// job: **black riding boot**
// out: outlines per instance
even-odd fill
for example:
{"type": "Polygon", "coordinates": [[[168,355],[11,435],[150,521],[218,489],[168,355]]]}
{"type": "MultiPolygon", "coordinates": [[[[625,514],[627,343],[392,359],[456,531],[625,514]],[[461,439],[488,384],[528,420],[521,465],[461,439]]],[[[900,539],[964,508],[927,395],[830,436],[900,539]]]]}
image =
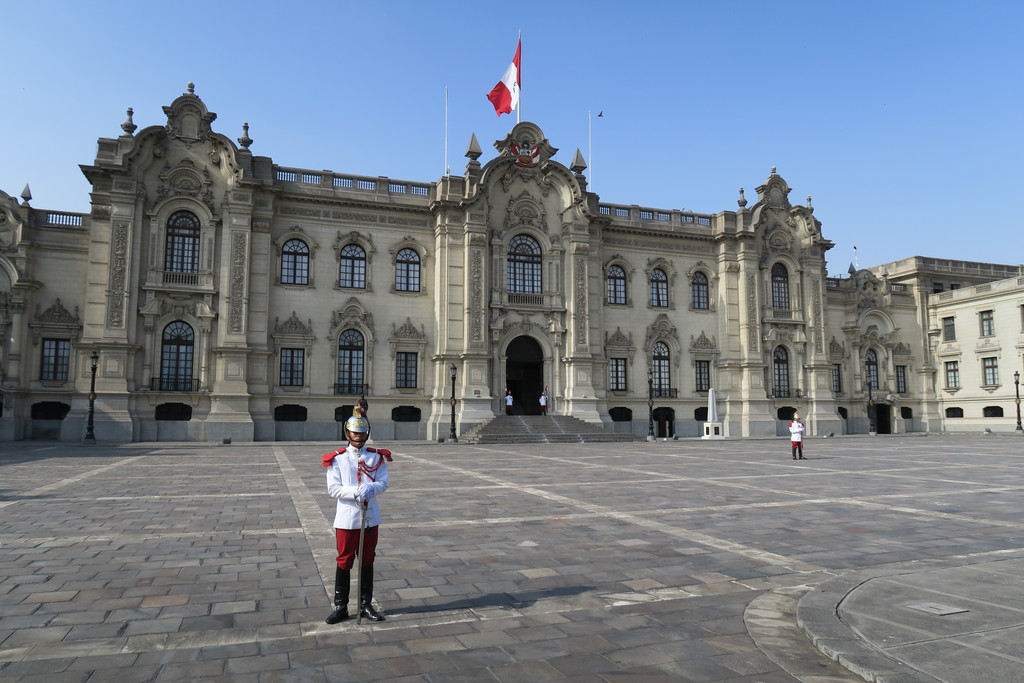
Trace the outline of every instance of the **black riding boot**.
{"type": "Polygon", "coordinates": [[[361,585],[360,588],[360,612],[361,616],[372,621],[382,621],[386,619],[372,607],[373,587],[373,564],[362,567],[361,585]]]}
{"type": "Polygon", "coordinates": [[[335,624],[349,617],[348,608],[348,604],[350,592],[350,570],[346,569],[336,568],[336,573],[334,599],[334,603],[335,609],[325,620],[327,624],[335,624]]]}
{"type": "Polygon", "coordinates": [[[798,459],[797,456],[797,449],[796,447],[792,447],[792,458],[794,459],[798,459]]]}

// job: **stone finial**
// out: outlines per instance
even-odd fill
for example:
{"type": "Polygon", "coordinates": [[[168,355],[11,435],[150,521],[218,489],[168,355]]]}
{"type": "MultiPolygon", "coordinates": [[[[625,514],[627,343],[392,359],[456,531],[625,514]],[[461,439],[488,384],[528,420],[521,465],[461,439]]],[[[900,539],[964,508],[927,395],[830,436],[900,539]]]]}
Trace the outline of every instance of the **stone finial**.
{"type": "Polygon", "coordinates": [[[807,199],[806,206],[809,212],[813,214],[814,208],[812,204],[812,197],[808,194],[807,199]]]}
{"type": "Polygon", "coordinates": [[[192,83],[191,81],[187,83],[187,94],[190,95],[194,95],[195,86],[193,82],[192,83]]]}
{"type": "Polygon", "coordinates": [[[580,174],[587,169],[587,165],[579,148],[577,148],[574,155],[570,169],[574,174],[580,174]]]}
{"type": "Polygon", "coordinates": [[[243,122],[243,132],[242,136],[237,139],[242,148],[248,150],[249,146],[254,142],[249,136],[249,126],[248,122],[243,122]]]}
{"type": "Polygon", "coordinates": [[[744,195],[744,188],[740,186],[739,191],[739,198],[737,201],[738,206],[742,209],[747,205],[747,201],[744,195]]]}
{"type": "Polygon", "coordinates": [[[120,126],[127,136],[132,136],[137,127],[137,126],[133,121],[133,107],[127,107],[127,117],[124,123],[120,126]]]}
{"type": "Polygon", "coordinates": [[[474,161],[476,161],[482,155],[482,151],[474,132],[472,134],[464,156],[474,161]]]}
{"type": "Polygon", "coordinates": [[[27,182],[20,196],[23,200],[23,205],[28,205],[32,197],[31,191],[28,183],[27,182]]]}
{"type": "Polygon", "coordinates": [[[776,166],[772,166],[770,171],[770,175],[776,175],[777,173],[777,168],[776,166]]]}

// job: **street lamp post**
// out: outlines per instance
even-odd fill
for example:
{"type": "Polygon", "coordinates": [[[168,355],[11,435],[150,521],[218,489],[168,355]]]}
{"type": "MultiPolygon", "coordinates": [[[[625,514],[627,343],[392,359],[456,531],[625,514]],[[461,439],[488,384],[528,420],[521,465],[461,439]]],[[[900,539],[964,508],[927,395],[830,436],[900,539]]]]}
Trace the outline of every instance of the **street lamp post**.
{"type": "Polygon", "coordinates": [[[95,391],[97,367],[99,355],[95,349],[90,356],[91,362],[91,376],[90,391],[88,397],[89,402],[86,434],[83,441],[91,444],[95,444],[94,423],[94,411],[96,394],[95,391]]]}
{"type": "Polygon", "coordinates": [[[649,420],[647,441],[654,441],[655,439],[654,435],[653,408],[654,401],[653,400],[653,372],[649,368],[648,375],[648,396],[649,420]]]}
{"type": "Polygon", "coordinates": [[[1016,431],[1018,435],[1024,435],[1024,428],[1022,428],[1021,415],[1021,410],[1020,406],[1021,402],[1020,395],[1020,372],[1015,370],[1014,375],[1015,392],[1016,396],[1015,400],[1016,406],[1016,431]]]}
{"type": "Polygon", "coordinates": [[[456,410],[457,400],[455,396],[457,371],[456,365],[453,363],[450,367],[450,376],[452,385],[452,389],[450,402],[451,406],[451,422],[450,427],[449,442],[457,443],[458,439],[456,433],[456,410]]]}
{"type": "Polygon", "coordinates": [[[873,435],[876,431],[876,422],[875,407],[872,395],[872,384],[869,378],[867,385],[868,394],[867,405],[867,410],[869,422],[869,433],[873,435]]]}

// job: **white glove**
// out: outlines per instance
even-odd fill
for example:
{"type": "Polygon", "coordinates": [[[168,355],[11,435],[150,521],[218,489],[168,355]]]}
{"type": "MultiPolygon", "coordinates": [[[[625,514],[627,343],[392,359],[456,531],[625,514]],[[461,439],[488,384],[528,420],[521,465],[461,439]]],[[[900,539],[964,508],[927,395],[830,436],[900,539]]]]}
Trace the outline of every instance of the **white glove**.
{"type": "Polygon", "coordinates": [[[367,501],[375,495],[375,489],[371,484],[367,483],[358,484],[357,493],[357,498],[367,501]]]}

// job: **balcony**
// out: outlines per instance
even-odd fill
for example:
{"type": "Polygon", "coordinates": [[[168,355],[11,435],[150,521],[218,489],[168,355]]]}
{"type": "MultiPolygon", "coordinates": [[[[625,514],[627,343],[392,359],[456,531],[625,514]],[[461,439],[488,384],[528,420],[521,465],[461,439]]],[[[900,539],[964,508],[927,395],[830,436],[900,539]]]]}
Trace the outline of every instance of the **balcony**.
{"type": "Polygon", "coordinates": [[[212,271],[183,272],[151,269],[147,273],[144,288],[149,289],[196,291],[214,292],[214,277],[212,271]]]}
{"type": "Polygon", "coordinates": [[[678,388],[669,388],[655,387],[651,389],[651,398],[669,398],[674,399],[678,398],[679,390],[678,388]]]}
{"type": "Polygon", "coordinates": [[[788,399],[793,398],[798,399],[802,398],[802,393],[800,389],[787,389],[773,389],[769,397],[776,399],[788,399]]]}
{"type": "Polygon", "coordinates": [[[341,395],[364,396],[369,391],[369,385],[360,383],[345,383],[332,385],[332,393],[336,395],[341,395]]]}
{"type": "Polygon", "coordinates": [[[200,391],[200,382],[198,379],[173,377],[163,377],[161,378],[152,378],[150,387],[152,391],[172,392],[181,392],[196,393],[200,391]]]}

